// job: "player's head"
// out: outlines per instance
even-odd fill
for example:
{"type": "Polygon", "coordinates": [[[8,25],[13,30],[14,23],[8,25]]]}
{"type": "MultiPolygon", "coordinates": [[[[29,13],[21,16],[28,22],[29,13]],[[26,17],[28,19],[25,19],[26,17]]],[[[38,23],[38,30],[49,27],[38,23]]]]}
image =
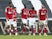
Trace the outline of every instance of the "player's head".
{"type": "Polygon", "coordinates": [[[26,9],[26,5],[24,8],[26,9]]]}
{"type": "Polygon", "coordinates": [[[14,7],[13,6],[12,2],[10,2],[8,3],[10,7],[14,7]]]}
{"type": "Polygon", "coordinates": [[[45,7],[42,3],[42,8],[46,8],[45,7]]]}
{"type": "Polygon", "coordinates": [[[34,10],[34,7],[32,7],[32,10],[34,10]]]}
{"type": "Polygon", "coordinates": [[[12,9],[16,11],[16,7],[12,7],[14,8],[12,9]]]}

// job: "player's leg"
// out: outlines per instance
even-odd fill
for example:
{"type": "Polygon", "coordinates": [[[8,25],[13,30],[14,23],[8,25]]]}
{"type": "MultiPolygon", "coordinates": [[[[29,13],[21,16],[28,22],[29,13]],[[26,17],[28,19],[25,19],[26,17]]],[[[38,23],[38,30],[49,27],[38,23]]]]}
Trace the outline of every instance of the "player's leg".
{"type": "Polygon", "coordinates": [[[33,28],[33,35],[35,35],[36,31],[36,22],[35,18],[32,18],[32,22],[33,28]]]}
{"type": "Polygon", "coordinates": [[[45,20],[44,23],[44,28],[43,33],[44,31],[44,36],[47,36],[47,20],[45,20]]]}
{"type": "Polygon", "coordinates": [[[32,33],[32,26],[29,26],[29,35],[33,34],[32,33]]]}
{"type": "Polygon", "coordinates": [[[13,19],[10,19],[10,25],[9,32],[10,36],[14,33],[13,30],[14,32],[13,27],[13,19]]]}
{"type": "Polygon", "coordinates": [[[36,29],[36,28],[33,28],[33,34],[35,37],[36,29]]]}
{"type": "Polygon", "coordinates": [[[27,26],[27,21],[29,20],[25,19],[25,26],[28,30],[29,28],[28,24],[27,26]]]}
{"type": "Polygon", "coordinates": [[[42,32],[41,23],[43,22],[39,21],[38,28],[38,32],[40,37],[41,35],[41,30],[42,32]]]}
{"type": "MultiPolygon", "coordinates": [[[[4,31],[4,35],[5,33],[6,35],[7,27],[10,26],[10,23],[8,19],[5,23],[4,31]]],[[[8,31],[9,33],[9,30],[8,31]]]]}
{"type": "Polygon", "coordinates": [[[32,18],[28,18],[29,20],[29,34],[30,36],[33,30],[32,29],[32,18]]]}
{"type": "Polygon", "coordinates": [[[10,25],[9,32],[9,34],[10,36],[14,34],[14,32],[13,27],[14,29],[13,25],[10,25]]]}
{"type": "Polygon", "coordinates": [[[39,25],[38,31],[40,37],[41,35],[41,27],[39,25]]]}
{"type": "Polygon", "coordinates": [[[14,21],[13,22],[14,31],[15,35],[18,35],[17,30],[17,23],[18,22],[14,21]]]}
{"type": "Polygon", "coordinates": [[[45,26],[43,32],[44,32],[44,36],[47,36],[47,28],[45,26]]]}
{"type": "Polygon", "coordinates": [[[34,23],[33,28],[33,35],[37,34],[36,33],[36,25],[34,23]]]}
{"type": "Polygon", "coordinates": [[[25,33],[26,31],[26,26],[25,28],[26,24],[26,21],[23,17],[22,19],[23,27],[22,32],[25,33]]]}
{"type": "Polygon", "coordinates": [[[2,25],[2,22],[0,22],[0,26],[2,30],[2,31],[4,35],[4,29],[2,25]]]}
{"type": "Polygon", "coordinates": [[[23,24],[23,27],[22,32],[25,33],[26,33],[26,24],[23,24]]]}

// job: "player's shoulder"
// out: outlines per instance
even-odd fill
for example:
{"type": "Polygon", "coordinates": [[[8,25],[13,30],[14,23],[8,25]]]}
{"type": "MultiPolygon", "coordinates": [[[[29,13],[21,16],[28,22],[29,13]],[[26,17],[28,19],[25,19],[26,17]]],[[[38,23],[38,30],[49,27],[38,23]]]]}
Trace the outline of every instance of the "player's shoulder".
{"type": "Polygon", "coordinates": [[[6,6],[5,9],[9,8],[9,6],[6,6]]]}
{"type": "Polygon", "coordinates": [[[24,8],[20,11],[22,11],[26,8],[24,8]]]}
{"type": "Polygon", "coordinates": [[[36,12],[38,11],[34,10],[32,11],[36,12]]]}
{"type": "Polygon", "coordinates": [[[39,11],[42,11],[42,9],[39,9],[39,11]]]}
{"type": "Polygon", "coordinates": [[[34,11],[30,9],[29,12],[30,12],[34,11]]]}

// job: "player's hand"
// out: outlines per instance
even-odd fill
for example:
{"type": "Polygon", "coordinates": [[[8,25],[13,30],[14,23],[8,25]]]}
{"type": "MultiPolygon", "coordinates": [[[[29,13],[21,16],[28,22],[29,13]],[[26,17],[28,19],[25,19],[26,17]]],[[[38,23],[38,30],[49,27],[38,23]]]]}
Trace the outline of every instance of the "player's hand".
{"type": "Polygon", "coordinates": [[[9,21],[8,17],[6,20],[7,21],[9,21]]]}

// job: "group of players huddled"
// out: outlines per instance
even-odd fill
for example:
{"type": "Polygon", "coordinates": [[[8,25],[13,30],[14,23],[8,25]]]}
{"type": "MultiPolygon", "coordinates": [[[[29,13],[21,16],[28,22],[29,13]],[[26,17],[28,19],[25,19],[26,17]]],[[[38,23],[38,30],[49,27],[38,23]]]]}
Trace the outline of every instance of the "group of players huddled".
{"type": "MultiPolygon", "coordinates": [[[[32,31],[34,36],[36,33],[36,17],[38,17],[38,27],[39,25],[38,30],[38,34],[41,35],[42,28],[41,27],[42,22],[44,25],[44,31],[43,29],[44,35],[48,36],[47,35],[47,27],[46,29],[47,25],[48,15],[47,17],[48,12],[44,5],[42,5],[42,8],[37,12],[34,8],[33,6],[32,9],[29,9],[25,6],[21,11],[21,16],[22,20],[21,18],[23,26],[22,32],[25,33],[26,31],[26,27],[29,31],[29,35],[31,35],[32,31]],[[32,28],[33,25],[33,30],[32,28]],[[38,14],[37,15],[37,13],[38,13],[38,14]]],[[[11,36],[14,32],[15,35],[18,35],[17,24],[17,19],[16,12],[17,14],[16,9],[16,7],[13,7],[13,6],[12,2],[9,2],[9,7],[8,5],[5,9],[6,22],[6,26],[4,28],[4,34],[6,34],[6,29],[9,25],[9,27],[8,31],[11,36]]]]}

